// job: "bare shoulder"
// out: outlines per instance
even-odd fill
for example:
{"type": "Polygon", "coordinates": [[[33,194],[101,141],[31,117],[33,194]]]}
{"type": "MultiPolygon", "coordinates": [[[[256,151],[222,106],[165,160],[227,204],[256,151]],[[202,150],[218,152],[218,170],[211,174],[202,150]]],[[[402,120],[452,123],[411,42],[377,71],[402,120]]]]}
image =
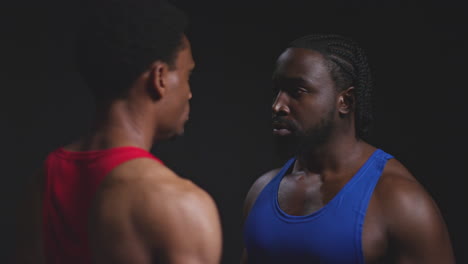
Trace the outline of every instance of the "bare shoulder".
{"type": "MultiPolygon", "coordinates": [[[[216,206],[214,201],[210,195],[191,181],[181,177],[168,168],[158,163],[153,163],[139,175],[135,178],[133,194],[132,200],[136,209],[143,209],[143,215],[147,208],[165,213],[170,217],[178,217],[188,213],[193,214],[190,219],[196,219],[197,216],[205,216],[217,212],[216,206]]],[[[135,210],[134,213],[139,214],[135,210]]]]}
{"type": "Polygon", "coordinates": [[[166,168],[160,168],[159,172],[142,177],[139,187],[140,191],[134,194],[132,216],[133,225],[137,228],[138,235],[145,244],[156,252],[165,252],[158,257],[168,263],[218,263],[221,256],[221,245],[222,241],[221,228],[218,212],[215,202],[209,194],[190,181],[181,178],[173,172],[166,168]]]}
{"type": "Polygon", "coordinates": [[[442,216],[436,203],[428,192],[404,166],[397,160],[391,158],[388,162],[377,185],[374,193],[374,197],[377,201],[385,223],[388,237],[393,245],[397,245],[398,249],[394,249],[398,254],[397,259],[403,263],[453,263],[453,255],[450,241],[446,225],[442,216]]]}
{"type": "Polygon", "coordinates": [[[135,159],[119,167],[111,173],[103,184],[102,188],[104,192],[108,188],[112,190],[115,188],[117,192],[121,191],[125,193],[131,194],[129,201],[134,203],[134,208],[143,207],[147,202],[151,206],[158,206],[162,209],[166,210],[178,206],[187,206],[187,209],[197,207],[202,207],[208,210],[215,209],[215,203],[208,193],[189,180],[183,178],[164,165],[156,161],[149,159],[135,159]]]}
{"type": "Polygon", "coordinates": [[[151,263],[155,257],[168,263],[191,263],[199,263],[215,263],[220,256],[221,246],[221,230],[218,213],[215,202],[210,195],[190,181],[182,178],[159,162],[149,159],[136,159],[120,166],[108,175],[103,183],[97,196],[92,218],[95,231],[95,252],[102,255],[102,259],[128,259],[128,263],[151,263]],[[113,249],[111,245],[118,241],[113,249]],[[102,254],[106,251],[110,254],[102,254]]]}
{"type": "Polygon", "coordinates": [[[386,206],[382,207],[388,210],[390,214],[394,209],[402,213],[405,209],[414,212],[415,209],[420,208],[437,207],[429,194],[425,189],[409,171],[405,166],[395,159],[390,159],[387,163],[383,171],[380,179],[376,187],[374,194],[378,200],[386,206]]]}
{"type": "Polygon", "coordinates": [[[271,170],[261,175],[253,184],[249,191],[249,193],[253,194],[257,194],[262,191],[265,186],[278,174],[281,169],[282,168],[277,168],[272,170],[271,170]]]}
{"type": "Polygon", "coordinates": [[[183,200],[188,196],[193,196],[202,199],[206,202],[212,202],[211,198],[207,193],[190,181],[181,177],[164,165],[158,161],[146,158],[139,158],[124,163],[120,165],[111,172],[102,183],[100,187],[99,194],[104,194],[104,199],[107,194],[117,193],[130,202],[134,202],[134,200],[146,198],[156,198],[165,200],[169,199],[173,202],[177,202],[183,200]]]}
{"type": "Polygon", "coordinates": [[[268,183],[278,174],[281,169],[282,168],[277,168],[272,170],[271,170],[263,174],[253,183],[246,196],[244,204],[244,210],[243,212],[244,218],[247,217],[248,213],[249,213],[251,208],[256,200],[258,196],[268,183]]]}

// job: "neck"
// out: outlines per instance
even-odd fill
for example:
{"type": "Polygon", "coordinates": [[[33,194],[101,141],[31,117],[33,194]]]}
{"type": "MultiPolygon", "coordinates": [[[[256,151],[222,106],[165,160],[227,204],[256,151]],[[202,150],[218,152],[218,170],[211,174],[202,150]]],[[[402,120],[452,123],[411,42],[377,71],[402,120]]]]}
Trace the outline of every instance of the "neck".
{"type": "Polygon", "coordinates": [[[293,171],[304,171],[309,174],[323,175],[340,175],[354,169],[355,165],[361,160],[366,149],[369,149],[367,143],[356,138],[354,133],[346,134],[332,135],[327,142],[307,152],[297,156],[297,161],[294,167],[293,171]]]}
{"type": "Polygon", "coordinates": [[[155,136],[155,121],[151,119],[151,110],[145,102],[141,102],[137,100],[126,99],[112,101],[111,103],[105,104],[97,108],[97,116],[91,133],[79,143],[81,149],[104,149],[123,146],[133,146],[149,150],[153,144],[155,136]]]}

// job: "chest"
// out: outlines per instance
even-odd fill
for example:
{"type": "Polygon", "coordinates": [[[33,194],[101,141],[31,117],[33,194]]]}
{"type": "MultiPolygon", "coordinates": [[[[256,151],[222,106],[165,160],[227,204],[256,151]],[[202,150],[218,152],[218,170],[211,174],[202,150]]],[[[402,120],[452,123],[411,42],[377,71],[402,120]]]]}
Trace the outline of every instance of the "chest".
{"type": "MultiPolygon", "coordinates": [[[[364,196],[359,193],[351,193],[342,194],[340,192],[350,179],[323,183],[316,178],[308,178],[299,176],[290,175],[282,179],[278,188],[277,197],[279,210],[283,211],[286,215],[297,216],[304,216],[324,213],[321,211],[327,211],[328,222],[320,228],[334,230],[330,233],[339,230],[338,237],[351,239],[356,239],[356,243],[361,243],[363,255],[367,263],[377,263],[385,254],[387,246],[387,241],[385,233],[385,228],[379,214],[379,210],[378,201],[371,195],[367,203],[363,203],[364,196]],[[363,214],[362,220],[355,220],[359,218],[359,214],[363,214]],[[361,232],[360,236],[357,236],[356,232],[361,232]],[[362,224],[362,230],[358,228],[362,224]]],[[[322,230],[325,234],[328,231],[322,230]]]]}

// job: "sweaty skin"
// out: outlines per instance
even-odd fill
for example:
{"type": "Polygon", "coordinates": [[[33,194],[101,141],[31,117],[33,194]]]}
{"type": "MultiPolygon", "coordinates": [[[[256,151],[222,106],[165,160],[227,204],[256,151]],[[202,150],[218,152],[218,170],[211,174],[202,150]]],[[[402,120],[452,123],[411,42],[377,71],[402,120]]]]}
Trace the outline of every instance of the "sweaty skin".
{"type": "MultiPolygon", "coordinates": [[[[181,177],[157,161],[147,158],[138,158],[126,162],[113,169],[105,178],[99,187],[92,203],[88,221],[91,251],[94,263],[131,264],[169,263],[174,264],[218,264],[221,257],[221,227],[217,209],[213,199],[204,191],[193,183],[181,177]]],[[[125,99],[117,99],[108,104],[98,107],[96,127],[90,134],[78,141],[65,147],[69,151],[82,151],[99,150],[125,146],[133,146],[149,150],[154,142],[170,138],[183,133],[184,125],[188,118],[190,100],[192,96],[189,83],[189,76],[195,65],[193,60],[189,41],[184,34],[180,51],[178,51],[174,70],[167,64],[157,60],[136,80],[125,99]]],[[[35,178],[24,204],[20,208],[16,251],[14,263],[44,263],[41,218],[43,184],[44,174],[40,173],[35,178]]]]}
{"type": "MultiPolygon", "coordinates": [[[[279,57],[273,79],[278,93],[272,106],[273,116],[279,116],[295,124],[295,129],[303,130],[316,127],[328,113],[334,113],[330,119],[333,125],[326,142],[298,155],[291,171],[286,174],[282,180],[277,194],[280,208],[288,214],[299,216],[311,214],[327,204],[353,176],[372,154],[376,148],[357,138],[355,134],[353,108],[353,86],[341,92],[337,92],[321,53],[312,50],[297,48],[289,48],[279,57]]],[[[398,160],[390,159],[386,165],[371,197],[365,218],[362,236],[362,243],[365,263],[432,264],[455,263],[454,257],[447,229],[438,207],[424,188],[398,160]]],[[[244,210],[244,221],[248,215],[256,199],[263,189],[278,173],[280,169],[274,169],[259,177],[246,195],[244,210]]],[[[285,135],[277,130],[284,127],[274,125],[273,133],[280,137],[285,135]]],[[[242,255],[241,263],[248,263],[248,255],[245,249],[242,255]]]]}

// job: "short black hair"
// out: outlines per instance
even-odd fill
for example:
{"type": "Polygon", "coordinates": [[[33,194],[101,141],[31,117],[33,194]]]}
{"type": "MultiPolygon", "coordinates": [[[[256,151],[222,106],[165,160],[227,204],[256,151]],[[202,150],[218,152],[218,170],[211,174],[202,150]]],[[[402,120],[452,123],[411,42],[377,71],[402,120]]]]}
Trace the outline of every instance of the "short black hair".
{"type": "Polygon", "coordinates": [[[362,48],[354,41],[350,38],[334,34],[315,34],[302,37],[291,42],[287,47],[297,48],[301,48],[318,51],[324,56],[328,63],[331,75],[338,90],[344,90],[354,85],[356,98],[355,109],[356,136],[363,139],[367,138],[370,125],[373,119],[372,110],[372,92],[374,84],[367,58],[362,48]]]}
{"type": "Polygon", "coordinates": [[[183,49],[182,39],[188,20],[185,14],[180,10],[166,1],[160,0],[90,0],[85,7],[88,14],[80,27],[77,44],[77,63],[78,69],[85,81],[98,99],[110,99],[124,96],[133,82],[154,62],[158,60],[166,63],[173,69],[175,65],[175,60],[179,50],[183,49]]]}

